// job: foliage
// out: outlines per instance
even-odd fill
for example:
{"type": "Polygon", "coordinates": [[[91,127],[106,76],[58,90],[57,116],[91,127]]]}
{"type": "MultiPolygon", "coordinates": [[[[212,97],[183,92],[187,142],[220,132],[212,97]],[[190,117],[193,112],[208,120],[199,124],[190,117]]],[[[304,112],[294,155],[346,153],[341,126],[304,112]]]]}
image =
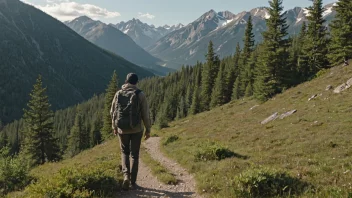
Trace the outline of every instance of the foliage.
{"type": "Polygon", "coordinates": [[[57,143],[57,138],[54,137],[53,130],[53,113],[50,109],[50,105],[46,93],[46,88],[43,88],[40,74],[36,83],[30,95],[31,99],[28,103],[24,115],[26,125],[25,129],[25,137],[24,146],[22,154],[28,161],[29,165],[32,166],[38,165],[50,161],[56,161],[61,159],[61,155],[60,150],[57,143]]]}
{"type": "Polygon", "coordinates": [[[336,65],[343,62],[345,60],[352,58],[352,21],[350,20],[352,17],[352,12],[349,11],[352,10],[352,1],[348,0],[341,0],[337,2],[334,8],[337,13],[335,20],[330,24],[331,30],[331,39],[330,50],[328,56],[329,60],[332,65],[336,65]]]}
{"type": "Polygon", "coordinates": [[[245,171],[235,178],[235,190],[239,197],[278,197],[299,195],[305,192],[309,185],[305,182],[293,177],[284,172],[271,169],[267,168],[253,168],[245,171]]]}
{"type": "Polygon", "coordinates": [[[114,176],[114,171],[109,171],[103,166],[99,166],[93,168],[85,169],[69,168],[65,168],[61,169],[58,173],[51,178],[44,178],[40,179],[37,183],[30,185],[26,190],[29,196],[34,197],[92,197],[96,196],[101,197],[112,197],[114,192],[118,189],[118,183],[114,176]]]}
{"type": "Polygon", "coordinates": [[[114,71],[110,82],[106,90],[104,107],[103,116],[103,123],[102,134],[103,140],[106,140],[112,137],[112,121],[110,113],[110,111],[113,99],[118,89],[118,78],[116,72],[117,71],[114,71]]]}
{"type": "Polygon", "coordinates": [[[10,192],[12,191],[16,191],[21,190],[27,185],[28,185],[31,180],[31,177],[29,176],[27,166],[25,166],[22,160],[16,156],[9,156],[9,149],[5,147],[5,148],[1,149],[0,152],[0,196],[5,195],[10,192]]]}
{"type": "Polygon", "coordinates": [[[287,59],[289,56],[287,49],[288,45],[287,32],[287,28],[285,14],[283,11],[282,0],[273,0],[268,2],[271,4],[268,10],[270,18],[266,20],[267,27],[266,31],[262,33],[264,38],[262,46],[258,59],[258,63],[256,71],[257,75],[256,80],[254,87],[254,95],[258,100],[265,101],[274,96],[275,94],[280,93],[285,86],[286,79],[285,78],[285,74],[287,70],[287,59]]]}
{"type": "Polygon", "coordinates": [[[165,146],[178,140],[180,138],[176,135],[171,135],[170,137],[169,135],[163,143],[164,146],[165,144],[165,146]]]}
{"type": "Polygon", "coordinates": [[[199,146],[199,150],[196,152],[194,156],[196,161],[205,161],[222,160],[228,158],[234,157],[235,155],[235,153],[220,144],[220,143],[209,142],[207,143],[203,143],[203,144],[199,146]]]}

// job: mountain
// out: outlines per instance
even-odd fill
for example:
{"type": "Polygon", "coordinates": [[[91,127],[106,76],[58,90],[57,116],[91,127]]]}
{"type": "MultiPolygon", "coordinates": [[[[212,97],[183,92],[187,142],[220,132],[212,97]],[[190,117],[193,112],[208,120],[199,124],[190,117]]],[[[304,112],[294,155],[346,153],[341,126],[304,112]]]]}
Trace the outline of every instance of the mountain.
{"type": "Polygon", "coordinates": [[[161,66],[162,62],[160,59],[154,57],[147,52],[135,43],[130,37],[123,33],[119,30],[111,26],[105,24],[99,21],[95,21],[85,16],[81,16],[71,21],[65,22],[66,25],[91,42],[102,48],[121,56],[127,60],[135,64],[151,69],[156,73],[161,75],[165,75],[172,70],[161,66]]]}
{"type": "Polygon", "coordinates": [[[145,48],[153,44],[158,40],[169,33],[184,27],[182,24],[175,25],[171,26],[166,25],[161,27],[156,27],[153,25],[149,25],[140,21],[140,20],[135,18],[131,20],[126,22],[121,22],[115,25],[111,24],[111,26],[115,27],[129,36],[140,46],[143,48],[145,48]]]}
{"type": "MultiPolygon", "coordinates": [[[[231,55],[234,53],[236,45],[239,41],[241,45],[244,33],[249,16],[252,16],[253,26],[256,42],[262,42],[262,37],[261,33],[266,30],[266,24],[265,20],[269,17],[268,10],[264,7],[259,7],[247,12],[247,11],[236,14],[234,14],[228,11],[222,12],[218,12],[211,10],[203,15],[195,21],[180,29],[170,33],[158,41],[153,45],[146,48],[151,54],[167,62],[168,62],[168,67],[178,68],[184,64],[188,64],[192,65],[199,61],[204,61],[209,41],[213,41],[216,53],[222,57],[231,55]]],[[[297,7],[287,11],[287,22],[290,26],[289,31],[290,34],[297,34],[300,30],[303,22],[307,20],[308,11],[304,8],[297,7]]],[[[325,10],[324,16],[328,23],[333,19],[336,13],[333,9],[333,4],[329,4],[325,6],[325,10]]]]}
{"type": "Polygon", "coordinates": [[[39,10],[18,0],[0,0],[0,71],[0,120],[7,123],[22,116],[22,111],[29,99],[29,93],[39,73],[42,75],[43,81],[48,90],[49,100],[54,110],[73,105],[90,98],[95,94],[100,94],[105,90],[106,86],[109,81],[114,70],[118,73],[121,82],[127,73],[132,72],[138,73],[142,77],[153,76],[152,73],[122,58],[104,50],[91,43],[83,38],[68,27],[59,21],[39,10]]]}

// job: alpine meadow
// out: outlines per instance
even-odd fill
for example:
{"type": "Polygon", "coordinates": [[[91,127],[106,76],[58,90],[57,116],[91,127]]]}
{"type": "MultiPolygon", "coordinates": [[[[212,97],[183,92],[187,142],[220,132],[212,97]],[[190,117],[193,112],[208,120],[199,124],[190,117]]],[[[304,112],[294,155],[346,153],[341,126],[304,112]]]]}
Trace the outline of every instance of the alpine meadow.
{"type": "MultiPolygon", "coordinates": [[[[210,10],[189,24],[155,26],[141,21],[168,21],[164,3],[154,5],[164,12],[164,18],[139,11],[135,18],[125,22],[118,19],[132,13],[131,8],[121,4],[118,12],[113,12],[116,2],[104,0],[100,2],[68,1],[0,0],[0,113],[0,197],[81,197],[207,197],[222,198],[303,197],[352,198],[352,61],[352,0],[327,1],[319,0],[308,1],[308,7],[285,8],[284,3],[289,0],[264,0],[265,6],[234,14],[229,11],[217,12],[210,10]],[[143,127],[136,153],[134,130],[139,126],[143,127]],[[126,115],[128,129],[122,127],[122,118],[126,115]],[[121,93],[125,97],[126,105],[122,104],[121,93]],[[136,126],[132,124],[135,117],[139,119],[136,126]],[[127,136],[131,138],[126,146],[124,140],[127,136]]],[[[210,6],[231,5],[221,2],[203,1],[210,6]]],[[[188,7],[185,11],[167,8],[171,12],[180,12],[186,19],[188,7]]],[[[139,1],[141,11],[150,7],[139,1]]]]}

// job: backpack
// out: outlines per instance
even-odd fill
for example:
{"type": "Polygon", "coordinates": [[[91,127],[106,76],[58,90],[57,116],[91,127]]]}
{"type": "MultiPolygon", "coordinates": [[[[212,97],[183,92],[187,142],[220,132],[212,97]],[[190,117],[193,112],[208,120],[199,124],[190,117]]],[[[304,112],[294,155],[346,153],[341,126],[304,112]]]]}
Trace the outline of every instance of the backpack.
{"type": "Polygon", "coordinates": [[[114,119],[115,125],[116,126],[122,130],[129,130],[133,129],[140,124],[141,120],[139,104],[139,99],[138,95],[142,91],[138,89],[137,90],[131,89],[124,89],[126,90],[122,90],[118,91],[117,95],[117,99],[115,105],[114,119]]]}

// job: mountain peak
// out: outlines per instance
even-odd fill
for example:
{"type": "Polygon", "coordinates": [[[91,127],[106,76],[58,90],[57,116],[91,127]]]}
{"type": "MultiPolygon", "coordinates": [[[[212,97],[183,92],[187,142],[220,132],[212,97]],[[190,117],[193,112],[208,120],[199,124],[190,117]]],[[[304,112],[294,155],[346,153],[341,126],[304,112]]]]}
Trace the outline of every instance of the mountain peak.
{"type": "Polygon", "coordinates": [[[83,15],[83,16],[78,17],[72,21],[81,21],[82,22],[93,21],[93,19],[92,19],[87,16],[83,15]]]}

